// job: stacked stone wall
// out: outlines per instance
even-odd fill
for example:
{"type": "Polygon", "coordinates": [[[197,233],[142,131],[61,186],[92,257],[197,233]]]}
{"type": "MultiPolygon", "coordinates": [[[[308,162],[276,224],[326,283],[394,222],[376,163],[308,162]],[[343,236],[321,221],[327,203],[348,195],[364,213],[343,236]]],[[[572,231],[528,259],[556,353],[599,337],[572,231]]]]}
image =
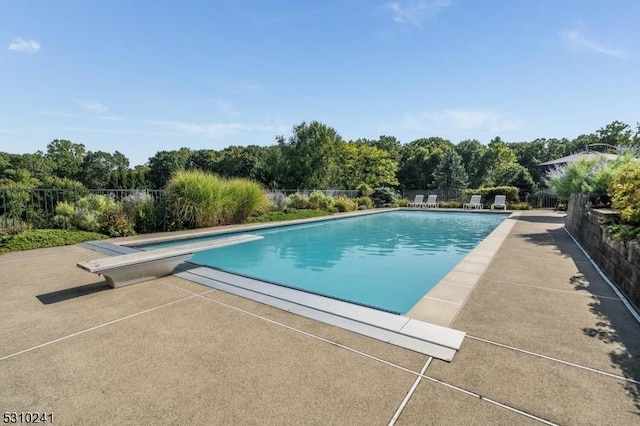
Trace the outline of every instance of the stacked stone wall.
{"type": "Polygon", "coordinates": [[[640,242],[636,240],[627,242],[616,240],[607,233],[607,225],[618,219],[617,213],[609,209],[602,209],[592,208],[589,204],[589,196],[582,194],[576,194],[571,196],[568,207],[567,216],[565,225],[569,231],[580,243],[602,270],[629,299],[635,304],[636,308],[640,307],[640,242]]]}

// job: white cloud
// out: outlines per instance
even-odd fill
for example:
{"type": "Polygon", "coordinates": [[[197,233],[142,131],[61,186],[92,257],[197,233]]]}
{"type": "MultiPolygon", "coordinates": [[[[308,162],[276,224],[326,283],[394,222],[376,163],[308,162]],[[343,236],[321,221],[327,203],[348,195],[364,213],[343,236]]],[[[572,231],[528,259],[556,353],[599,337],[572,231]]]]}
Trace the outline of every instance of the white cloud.
{"type": "Polygon", "coordinates": [[[30,54],[38,52],[40,50],[41,46],[39,42],[35,40],[26,40],[18,37],[16,38],[12,38],[8,45],[8,49],[13,52],[20,53],[30,54]]]}
{"type": "Polygon", "coordinates": [[[220,100],[212,100],[218,111],[219,112],[224,115],[230,117],[237,117],[240,115],[238,111],[234,108],[232,104],[228,102],[220,100]]]}
{"type": "Polygon", "coordinates": [[[410,0],[408,1],[396,1],[388,3],[387,7],[392,13],[394,21],[399,24],[406,25],[418,26],[425,20],[434,16],[447,7],[448,7],[454,2],[451,0],[410,0]]]}
{"type": "Polygon", "coordinates": [[[589,50],[604,55],[613,57],[624,58],[628,56],[626,51],[624,49],[608,47],[587,38],[581,32],[574,30],[570,31],[566,31],[560,34],[561,37],[564,41],[566,47],[572,50],[589,50]]]}
{"type": "Polygon", "coordinates": [[[229,92],[243,94],[254,95],[263,91],[263,87],[257,84],[249,82],[234,83],[230,82],[225,82],[223,83],[218,83],[217,85],[219,89],[229,92]]]}
{"type": "Polygon", "coordinates": [[[274,124],[257,124],[235,123],[195,123],[178,121],[158,120],[153,120],[146,123],[162,126],[183,133],[200,134],[212,137],[225,136],[240,133],[267,132],[274,132],[274,133],[286,131],[288,127],[274,124]]]}
{"type": "Polygon", "coordinates": [[[77,100],[74,100],[74,104],[75,103],[86,111],[92,113],[101,113],[105,112],[109,109],[108,108],[102,104],[96,101],[91,101],[85,102],[77,100]]]}
{"type": "Polygon", "coordinates": [[[488,109],[445,109],[440,111],[429,111],[416,114],[407,114],[404,118],[403,123],[404,127],[415,130],[435,132],[443,132],[461,130],[481,130],[493,132],[505,132],[515,130],[523,127],[527,124],[522,120],[511,118],[500,112],[488,109]]]}

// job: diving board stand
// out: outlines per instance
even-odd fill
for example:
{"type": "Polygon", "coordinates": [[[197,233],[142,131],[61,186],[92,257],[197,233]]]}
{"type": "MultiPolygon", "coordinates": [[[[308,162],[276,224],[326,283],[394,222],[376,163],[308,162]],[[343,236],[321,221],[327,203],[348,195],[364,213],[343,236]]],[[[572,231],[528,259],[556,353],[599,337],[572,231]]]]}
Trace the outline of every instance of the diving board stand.
{"type": "Polygon", "coordinates": [[[165,248],[131,253],[76,263],[78,267],[89,272],[102,275],[112,288],[116,288],[158,278],[171,274],[179,264],[187,260],[196,252],[259,240],[264,236],[248,234],[240,235],[213,240],[165,248]]]}

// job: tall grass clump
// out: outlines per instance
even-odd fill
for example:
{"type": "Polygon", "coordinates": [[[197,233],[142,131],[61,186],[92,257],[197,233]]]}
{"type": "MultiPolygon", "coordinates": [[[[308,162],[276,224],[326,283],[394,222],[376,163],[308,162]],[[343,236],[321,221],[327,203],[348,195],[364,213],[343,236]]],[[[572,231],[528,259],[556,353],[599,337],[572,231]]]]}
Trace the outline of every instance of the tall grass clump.
{"type": "Polygon", "coordinates": [[[240,223],[244,221],[255,212],[265,208],[268,206],[269,201],[261,186],[255,182],[244,179],[236,178],[224,182],[224,198],[225,204],[223,210],[226,213],[225,218],[228,223],[240,223]]]}
{"type": "Polygon", "coordinates": [[[167,197],[171,213],[183,226],[191,228],[205,227],[243,222],[253,213],[266,205],[267,201],[266,196],[258,184],[249,180],[239,179],[227,180],[206,172],[194,170],[176,172],[167,185],[167,197]]]}

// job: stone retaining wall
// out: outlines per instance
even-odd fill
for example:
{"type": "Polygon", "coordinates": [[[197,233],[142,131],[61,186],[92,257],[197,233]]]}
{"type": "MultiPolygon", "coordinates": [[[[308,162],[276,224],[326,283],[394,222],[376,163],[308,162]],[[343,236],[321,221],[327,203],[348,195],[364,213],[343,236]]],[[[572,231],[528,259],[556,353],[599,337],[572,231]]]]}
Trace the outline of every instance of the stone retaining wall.
{"type": "Polygon", "coordinates": [[[569,231],[580,243],[602,270],[631,301],[635,304],[636,308],[640,307],[640,242],[636,241],[628,242],[618,241],[612,238],[606,231],[607,224],[618,218],[617,213],[609,209],[597,209],[589,206],[589,196],[582,194],[571,195],[569,202],[565,226],[569,231]]]}

